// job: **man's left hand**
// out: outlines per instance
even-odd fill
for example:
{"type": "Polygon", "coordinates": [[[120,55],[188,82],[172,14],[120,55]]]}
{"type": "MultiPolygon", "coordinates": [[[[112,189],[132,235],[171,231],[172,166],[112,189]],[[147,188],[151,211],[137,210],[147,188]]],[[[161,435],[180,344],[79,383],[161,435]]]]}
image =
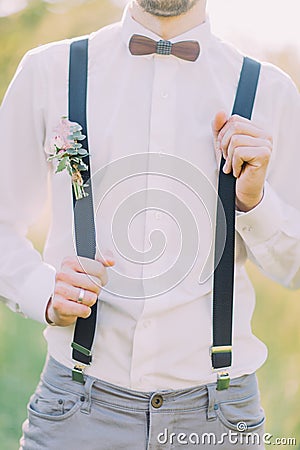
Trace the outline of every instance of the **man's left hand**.
{"type": "Polygon", "coordinates": [[[270,160],[272,149],[272,137],[265,131],[256,125],[251,121],[237,115],[233,115],[229,119],[224,112],[218,112],[215,117],[212,125],[214,134],[215,148],[218,158],[223,154],[226,161],[223,170],[227,174],[232,171],[237,180],[236,189],[236,206],[238,210],[245,212],[249,211],[259,204],[262,199],[267,169],[270,160]]]}

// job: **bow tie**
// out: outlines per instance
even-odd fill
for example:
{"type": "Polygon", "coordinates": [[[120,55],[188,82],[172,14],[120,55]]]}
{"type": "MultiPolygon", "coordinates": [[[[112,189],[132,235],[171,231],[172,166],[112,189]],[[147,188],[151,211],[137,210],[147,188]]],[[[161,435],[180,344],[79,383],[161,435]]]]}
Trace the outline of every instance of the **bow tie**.
{"type": "Polygon", "coordinates": [[[181,59],[194,62],[198,57],[200,53],[200,47],[198,41],[184,41],[173,43],[169,41],[161,40],[157,42],[145,36],[134,34],[131,38],[129,44],[129,49],[132,55],[148,55],[156,53],[163,55],[169,55],[171,54],[181,59]]]}

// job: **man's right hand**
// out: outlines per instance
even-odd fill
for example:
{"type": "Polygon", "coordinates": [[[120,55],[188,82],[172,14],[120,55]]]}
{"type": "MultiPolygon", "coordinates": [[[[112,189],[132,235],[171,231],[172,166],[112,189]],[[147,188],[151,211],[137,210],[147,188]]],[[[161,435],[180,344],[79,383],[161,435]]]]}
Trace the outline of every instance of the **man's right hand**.
{"type": "Polygon", "coordinates": [[[102,287],[107,283],[107,268],[115,264],[113,260],[102,261],[79,257],[70,257],[64,259],[60,271],[57,272],[54,293],[47,306],[46,317],[48,323],[52,323],[59,326],[69,326],[76,322],[78,317],[87,318],[91,313],[91,307],[96,303],[102,287]],[[84,290],[84,295],[82,301],[78,302],[81,290],[84,290]]]}

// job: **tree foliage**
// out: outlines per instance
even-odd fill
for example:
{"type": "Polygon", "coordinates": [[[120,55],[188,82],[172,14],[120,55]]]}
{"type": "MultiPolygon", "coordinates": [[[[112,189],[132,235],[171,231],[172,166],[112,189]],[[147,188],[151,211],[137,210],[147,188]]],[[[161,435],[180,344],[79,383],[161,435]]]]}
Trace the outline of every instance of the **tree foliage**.
{"type": "Polygon", "coordinates": [[[26,8],[18,13],[7,17],[0,18],[0,102],[20,60],[26,51],[39,45],[53,41],[86,34],[96,30],[107,24],[119,19],[121,15],[121,10],[115,6],[108,0],[71,0],[61,1],[57,3],[49,3],[39,0],[31,0],[26,8]]]}

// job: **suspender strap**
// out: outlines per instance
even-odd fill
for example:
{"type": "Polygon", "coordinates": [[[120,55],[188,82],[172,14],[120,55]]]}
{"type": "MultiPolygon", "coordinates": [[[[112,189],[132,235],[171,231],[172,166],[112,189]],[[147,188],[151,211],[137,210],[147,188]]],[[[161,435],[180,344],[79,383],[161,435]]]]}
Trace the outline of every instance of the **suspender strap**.
{"type": "MultiPolygon", "coordinates": [[[[87,97],[88,48],[88,39],[72,42],[70,49],[69,74],[69,120],[80,124],[83,128],[82,133],[87,137],[82,143],[84,148],[89,151],[88,141],[86,107],[87,97]]],[[[96,244],[93,200],[92,185],[89,156],[85,156],[84,161],[89,170],[81,172],[84,184],[86,185],[85,190],[89,195],[77,201],[73,190],[74,223],[77,255],[83,257],[94,259],[96,251],[96,244]]],[[[97,317],[97,303],[92,308],[92,312],[88,319],[77,318],[72,346],[73,350],[72,358],[79,363],[72,376],[78,381],[83,382],[82,369],[80,375],[80,365],[89,365],[92,359],[91,350],[95,333],[97,317]]]]}
{"type": "MultiPolygon", "coordinates": [[[[225,212],[227,229],[225,246],[219,263],[214,274],[212,366],[216,369],[231,367],[232,325],[234,272],[235,224],[235,187],[236,181],[232,174],[226,175],[222,169],[225,163],[224,157],[222,158],[220,170],[218,194],[225,212]]],[[[87,136],[86,104],[87,94],[88,39],[72,42],[70,49],[69,80],[69,120],[79,123],[83,128],[82,133],[87,136]]],[[[89,168],[82,175],[88,196],[77,201],[73,192],[74,219],[76,246],[78,256],[95,259],[96,245],[94,215],[92,187],[90,176],[90,166],[89,155],[83,160],[89,168]]],[[[83,382],[82,365],[89,365],[92,359],[91,350],[95,334],[97,317],[97,304],[92,307],[92,312],[89,318],[85,319],[78,318],[75,328],[73,343],[73,359],[79,363],[73,370],[73,379],[83,382]]],[[[260,63],[245,57],[232,114],[237,114],[246,118],[251,119],[260,71],[260,63]]],[[[221,220],[221,213],[218,206],[217,213],[215,253],[216,258],[223,244],[218,225],[221,220]]],[[[88,151],[88,137],[81,143],[88,151]]]]}
{"type": "MultiPolygon", "coordinates": [[[[232,363],[232,334],[234,271],[235,227],[235,214],[236,180],[233,174],[224,174],[222,169],[226,161],[222,158],[219,176],[218,194],[225,213],[226,221],[226,240],[224,249],[219,263],[214,272],[213,303],[213,345],[211,349],[212,361],[212,365],[214,369],[218,369],[230,367],[232,363]]],[[[244,60],[239,82],[232,114],[236,114],[251,120],[260,72],[260,64],[249,58],[244,58],[244,60]]],[[[215,247],[215,261],[224,245],[222,235],[220,231],[221,217],[221,212],[218,204],[217,213],[215,247]]]]}

